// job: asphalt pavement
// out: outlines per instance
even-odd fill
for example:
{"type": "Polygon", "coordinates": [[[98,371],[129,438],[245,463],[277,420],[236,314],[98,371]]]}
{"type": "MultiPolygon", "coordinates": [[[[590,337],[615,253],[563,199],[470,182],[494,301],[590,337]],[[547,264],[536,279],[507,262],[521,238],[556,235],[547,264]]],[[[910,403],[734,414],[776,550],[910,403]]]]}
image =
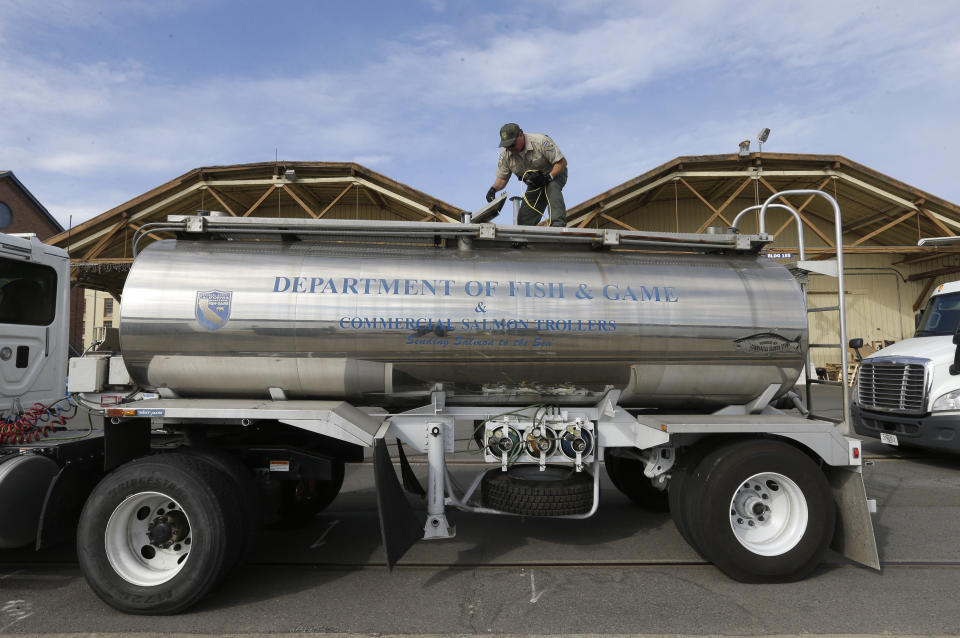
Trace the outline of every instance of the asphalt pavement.
{"type": "MultiPolygon", "coordinates": [[[[248,564],[239,568],[219,589],[187,613],[171,617],[143,617],[120,614],[102,603],[84,583],[70,546],[39,552],[0,551],[0,633],[52,636],[58,634],[201,634],[222,636],[243,634],[406,635],[959,635],[960,607],[956,602],[960,572],[960,457],[905,452],[870,441],[864,445],[867,494],[878,501],[874,522],[882,566],[879,572],[856,565],[832,552],[812,576],[797,584],[749,585],[732,581],[687,547],[666,514],[651,514],[635,507],[603,478],[600,510],[595,517],[582,521],[455,514],[456,539],[417,543],[392,572],[387,570],[380,542],[370,463],[351,466],[339,499],[309,525],[292,533],[266,531],[248,564]]],[[[481,469],[470,457],[463,457],[453,469],[463,479],[481,469]]],[[[817,412],[839,411],[839,404],[826,395],[817,412]]],[[[415,464],[415,471],[423,477],[426,466],[415,464]]]]}

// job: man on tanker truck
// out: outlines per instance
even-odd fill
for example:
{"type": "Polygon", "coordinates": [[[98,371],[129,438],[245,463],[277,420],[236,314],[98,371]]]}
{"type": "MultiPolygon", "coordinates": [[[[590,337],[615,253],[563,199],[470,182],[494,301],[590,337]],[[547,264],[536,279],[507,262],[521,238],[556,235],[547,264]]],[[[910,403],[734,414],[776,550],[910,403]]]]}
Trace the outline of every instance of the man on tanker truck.
{"type": "MultiPolygon", "coordinates": [[[[759,254],[774,239],[766,233],[705,235],[590,229],[574,234],[511,225],[176,216],[139,230],[133,244],[159,229],[176,237],[138,248],[122,292],[119,351],[70,359],[70,397],[104,417],[104,431],[81,439],[35,440],[0,447],[0,547],[50,544],[52,530],[76,531],[77,559],[89,585],[105,603],[128,613],[177,614],[203,598],[253,547],[263,520],[305,523],[333,501],[343,484],[344,464],[372,457],[376,503],[387,564],[392,567],[415,541],[453,538],[448,510],[497,515],[586,519],[598,511],[603,462],[614,486],[646,508],[668,506],[678,531],[696,551],[732,578],[747,582],[786,582],[809,576],[831,546],[854,560],[879,568],[862,475],[859,443],[830,420],[782,412],[771,406],[797,377],[808,353],[805,292],[791,271],[759,254]],[[446,469],[458,433],[478,443],[485,464],[470,484],[459,485],[446,469]],[[412,449],[426,458],[427,486],[421,488],[403,450],[412,449]],[[33,484],[38,504],[26,518],[22,484],[33,484]],[[402,490],[425,498],[416,512],[402,490]],[[419,331],[425,321],[444,329],[428,336],[419,331]],[[531,246],[517,255],[509,246],[521,239],[531,246]]],[[[10,391],[6,380],[26,375],[18,364],[60,365],[46,395],[53,401],[62,394],[64,369],[56,339],[67,337],[68,260],[64,251],[0,235],[0,273],[34,266],[53,269],[57,311],[31,326],[0,322],[0,371],[5,382],[0,410],[29,427],[20,404],[43,375],[10,391]]]]}
{"type": "Polygon", "coordinates": [[[566,210],[562,190],[567,180],[567,160],[552,139],[544,134],[525,134],[516,123],[509,123],[500,128],[500,146],[504,150],[499,154],[495,181],[486,194],[487,203],[494,201],[497,192],[504,189],[512,173],[528,186],[519,208],[517,223],[521,225],[538,225],[548,205],[550,210],[550,227],[562,227],[566,226],[566,210]]]}

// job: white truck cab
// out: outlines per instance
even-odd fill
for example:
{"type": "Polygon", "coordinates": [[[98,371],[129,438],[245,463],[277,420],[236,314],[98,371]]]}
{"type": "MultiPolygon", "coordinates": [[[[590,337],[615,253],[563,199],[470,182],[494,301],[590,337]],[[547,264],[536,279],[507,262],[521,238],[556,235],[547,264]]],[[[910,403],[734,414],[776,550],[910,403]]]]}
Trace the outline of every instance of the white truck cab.
{"type": "Polygon", "coordinates": [[[960,322],[960,281],[942,284],[935,289],[920,316],[914,337],[896,343],[866,357],[861,364],[852,410],[855,431],[861,435],[878,438],[884,443],[889,444],[960,452],[960,369],[956,365],[957,346],[954,339],[960,322]]]}
{"type": "Polygon", "coordinates": [[[50,404],[66,396],[65,382],[67,366],[69,282],[69,260],[65,250],[43,244],[34,236],[2,234],[0,238],[0,414],[19,414],[37,403],[50,404]]]}

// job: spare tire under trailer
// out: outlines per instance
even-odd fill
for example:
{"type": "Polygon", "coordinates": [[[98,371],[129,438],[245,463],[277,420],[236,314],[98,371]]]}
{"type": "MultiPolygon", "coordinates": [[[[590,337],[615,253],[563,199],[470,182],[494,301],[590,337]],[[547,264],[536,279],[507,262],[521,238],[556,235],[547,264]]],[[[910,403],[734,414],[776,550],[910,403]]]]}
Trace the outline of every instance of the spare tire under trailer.
{"type": "Polygon", "coordinates": [[[559,516],[585,514],[593,507],[593,476],[586,471],[576,472],[572,466],[546,465],[542,472],[539,465],[515,465],[504,472],[500,468],[489,470],[484,476],[481,483],[482,500],[486,507],[509,513],[528,516],[559,516]]]}

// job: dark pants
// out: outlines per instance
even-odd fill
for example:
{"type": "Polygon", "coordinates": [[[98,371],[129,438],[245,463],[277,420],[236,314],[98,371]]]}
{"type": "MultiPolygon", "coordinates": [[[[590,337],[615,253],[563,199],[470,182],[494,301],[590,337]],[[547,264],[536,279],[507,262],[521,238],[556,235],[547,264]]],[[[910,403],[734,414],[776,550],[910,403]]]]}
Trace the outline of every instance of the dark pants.
{"type": "Polygon", "coordinates": [[[568,172],[565,167],[556,177],[544,187],[532,188],[527,189],[521,202],[516,222],[520,225],[537,225],[541,220],[544,213],[549,205],[551,226],[558,226],[562,227],[566,225],[566,210],[562,190],[567,180],[568,172]]]}

